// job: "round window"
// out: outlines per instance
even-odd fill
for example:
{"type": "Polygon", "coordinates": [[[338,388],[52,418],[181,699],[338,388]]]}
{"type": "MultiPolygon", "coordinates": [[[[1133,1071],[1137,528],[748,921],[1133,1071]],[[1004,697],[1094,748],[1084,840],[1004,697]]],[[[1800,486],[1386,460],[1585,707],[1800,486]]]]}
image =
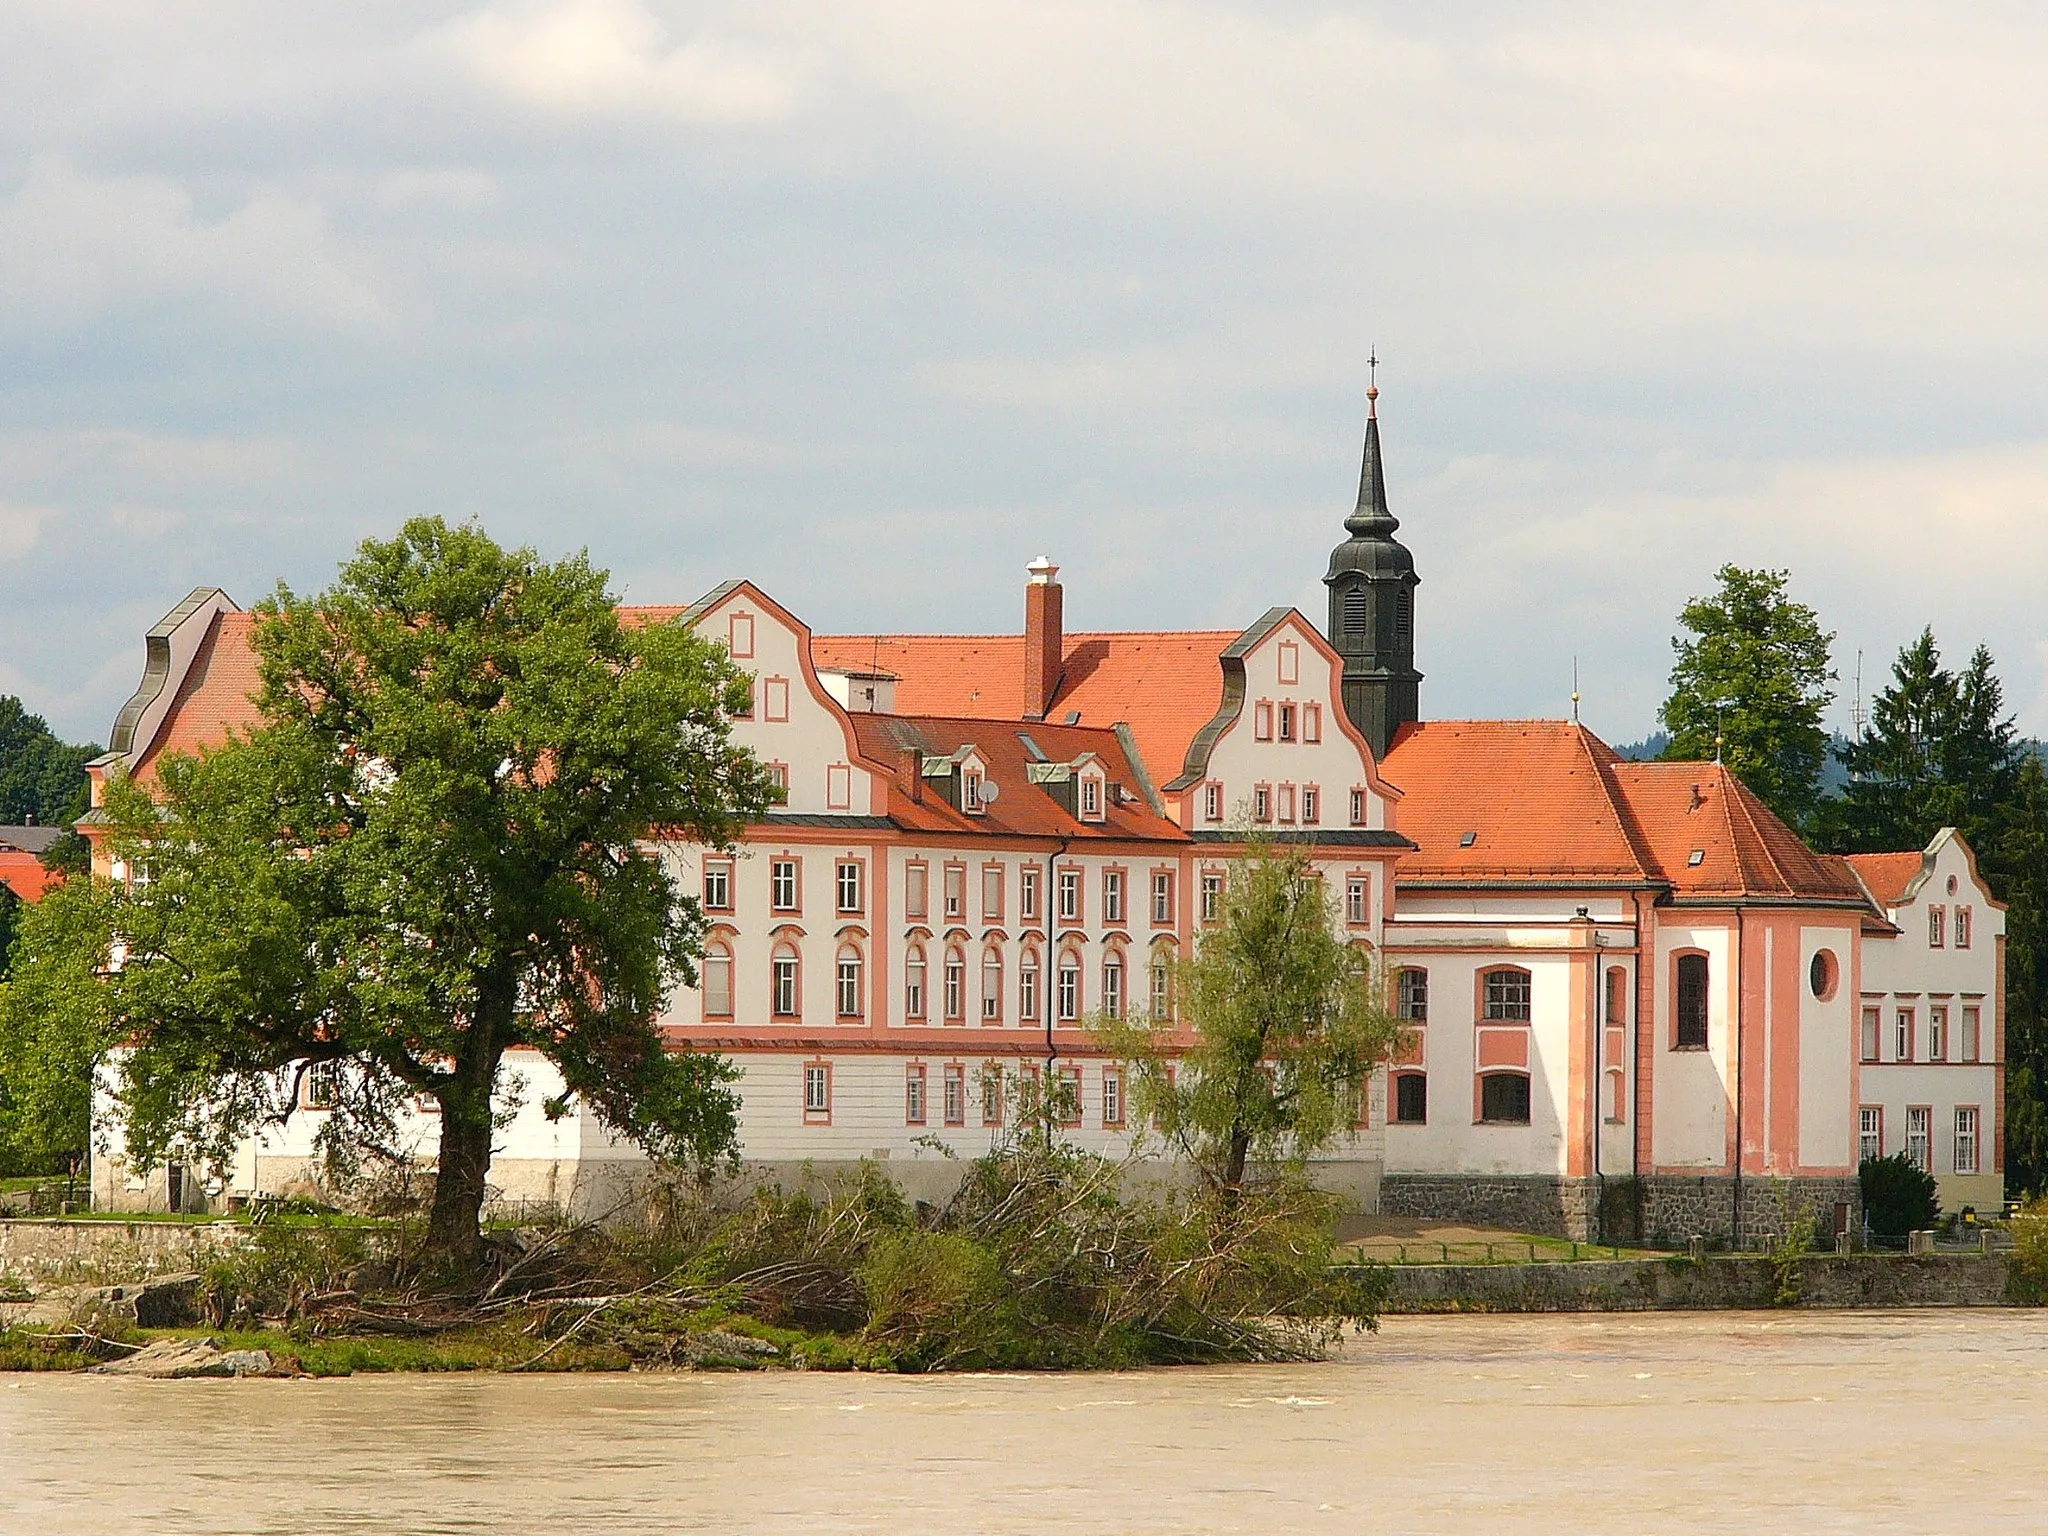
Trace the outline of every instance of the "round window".
{"type": "Polygon", "coordinates": [[[1815,998],[1825,1002],[1835,994],[1839,972],[1838,964],[1832,950],[1822,949],[1815,953],[1810,964],[1809,975],[1810,987],[1815,998]]]}

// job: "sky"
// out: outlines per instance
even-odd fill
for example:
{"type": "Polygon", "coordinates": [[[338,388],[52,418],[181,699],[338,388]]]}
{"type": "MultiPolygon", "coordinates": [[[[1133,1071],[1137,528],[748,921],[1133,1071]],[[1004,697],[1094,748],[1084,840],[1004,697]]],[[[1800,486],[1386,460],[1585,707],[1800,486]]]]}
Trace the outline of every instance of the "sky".
{"type": "Polygon", "coordinates": [[[250,604],[279,582],[318,591],[359,541],[435,513],[556,556],[585,547],[630,601],[679,602],[746,575],[821,632],[1018,629],[1026,562],[1057,560],[1071,628],[1246,626],[1275,603],[1325,613],[1320,577],[1355,497],[1368,357],[1376,348],[1390,498],[1423,578],[1416,624],[1426,717],[1563,715],[1576,659],[1586,722],[1618,743],[1654,728],[1677,610],[1726,562],[1783,568],[1835,638],[1844,727],[1860,652],[1866,693],[1924,624],[1957,660],[1988,642],[2024,730],[2048,734],[2048,12],[2026,4],[1384,5],[836,0],[829,4],[502,0],[479,4],[0,0],[0,681],[71,739],[101,739],[142,672],[142,634],[197,584],[250,604]]]}

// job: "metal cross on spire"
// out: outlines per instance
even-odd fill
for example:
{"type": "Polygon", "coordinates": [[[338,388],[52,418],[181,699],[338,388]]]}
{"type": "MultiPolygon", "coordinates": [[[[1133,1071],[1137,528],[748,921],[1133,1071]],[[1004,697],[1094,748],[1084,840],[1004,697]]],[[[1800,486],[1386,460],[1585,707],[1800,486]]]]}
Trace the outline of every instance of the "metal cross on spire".
{"type": "Polygon", "coordinates": [[[1370,346],[1368,362],[1369,372],[1369,384],[1367,393],[1369,406],[1369,417],[1376,416],[1376,402],[1378,395],[1376,384],[1376,371],[1378,360],[1376,354],[1376,346],[1370,346]]]}

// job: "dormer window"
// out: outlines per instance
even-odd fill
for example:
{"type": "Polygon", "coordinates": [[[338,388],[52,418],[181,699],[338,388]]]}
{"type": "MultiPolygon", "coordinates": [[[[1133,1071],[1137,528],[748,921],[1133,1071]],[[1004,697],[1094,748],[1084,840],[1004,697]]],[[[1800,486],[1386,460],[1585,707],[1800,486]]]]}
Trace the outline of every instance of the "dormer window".
{"type": "Polygon", "coordinates": [[[1083,776],[1079,782],[1081,818],[1089,820],[1100,820],[1103,814],[1103,798],[1104,782],[1101,778],[1093,776],[1083,776]]]}
{"type": "Polygon", "coordinates": [[[983,815],[984,807],[982,792],[983,775],[978,771],[969,768],[963,773],[962,784],[962,808],[968,815],[983,815]]]}

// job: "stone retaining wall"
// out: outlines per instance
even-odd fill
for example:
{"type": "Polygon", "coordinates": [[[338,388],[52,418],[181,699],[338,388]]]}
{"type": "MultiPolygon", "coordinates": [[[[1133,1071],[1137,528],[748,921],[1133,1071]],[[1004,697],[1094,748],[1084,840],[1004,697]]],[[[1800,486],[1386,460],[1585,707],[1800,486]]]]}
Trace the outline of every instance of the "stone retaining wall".
{"type": "Polygon", "coordinates": [[[0,1276],[18,1279],[31,1285],[78,1282],[103,1283],[133,1280],[157,1273],[203,1271],[222,1251],[248,1243],[249,1229],[233,1223],[131,1222],[97,1220],[34,1219],[0,1221],[0,1276]]]}
{"type": "MultiPolygon", "coordinates": [[[[1728,1243],[1736,1238],[1738,1193],[1733,1177],[1611,1176],[1604,1179],[1497,1175],[1428,1175],[1386,1174],[1379,1183],[1380,1211],[1385,1214],[1453,1221],[1587,1241],[1680,1248],[1696,1235],[1728,1243]]],[[[1852,1229],[1860,1222],[1860,1194],[1855,1176],[1840,1178],[1744,1178],[1739,1194],[1741,1246],[1754,1249],[1783,1238],[1791,1222],[1810,1215],[1823,1236],[1831,1234],[1835,1203],[1848,1201],[1852,1229]]]]}
{"type": "MultiPolygon", "coordinates": [[[[1771,1261],[1762,1258],[1711,1256],[1701,1262],[1684,1259],[1495,1265],[1433,1265],[1387,1266],[1392,1288],[1386,1310],[1392,1314],[1462,1311],[1524,1312],[1759,1309],[1776,1306],[1777,1276],[1771,1261]]],[[[1801,1308],[1979,1307],[2007,1305],[2008,1262],[2004,1254],[1813,1256],[1795,1261],[1797,1299],[1789,1304],[1801,1308]]]]}

